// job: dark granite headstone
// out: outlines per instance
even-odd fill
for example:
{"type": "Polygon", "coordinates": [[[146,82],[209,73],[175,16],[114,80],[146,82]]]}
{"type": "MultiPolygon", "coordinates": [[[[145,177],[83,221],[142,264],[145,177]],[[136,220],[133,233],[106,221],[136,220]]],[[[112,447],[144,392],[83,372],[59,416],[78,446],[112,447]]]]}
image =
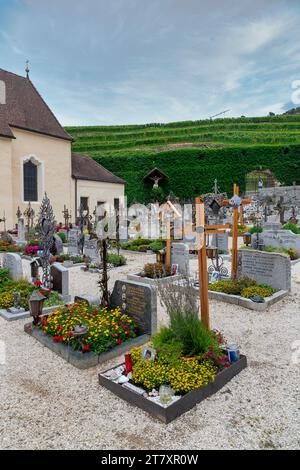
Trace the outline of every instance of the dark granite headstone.
{"type": "Polygon", "coordinates": [[[153,334],[157,329],[157,298],[155,289],[151,288],[149,285],[137,282],[117,280],[114,287],[111,297],[111,307],[115,308],[119,306],[123,312],[130,316],[136,323],[138,330],[138,334],[153,334]]]}
{"type": "Polygon", "coordinates": [[[52,282],[53,289],[62,295],[65,302],[69,302],[71,298],[69,294],[69,270],[59,263],[53,263],[51,266],[50,270],[52,282]]]}

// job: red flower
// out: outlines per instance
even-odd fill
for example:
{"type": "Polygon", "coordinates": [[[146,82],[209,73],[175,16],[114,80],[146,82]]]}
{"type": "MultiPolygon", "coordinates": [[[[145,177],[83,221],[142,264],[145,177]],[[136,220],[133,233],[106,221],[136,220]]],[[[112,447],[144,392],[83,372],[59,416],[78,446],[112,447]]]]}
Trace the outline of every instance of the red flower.
{"type": "Polygon", "coordinates": [[[56,330],[57,331],[61,331],[62,327],[59,325],[57,325],[56,330]]]}
{"type": "Polygon", "coordinates": [[[121,338],[118,338],[117,340],[117,344],[121,344],[122,342],[121,338]]]}
{"type": "Polygon", "coordinates": [[[40,281],[35,281],[34,285],[38,286],[42,286],[42,282],[40,281]]]}
{"type": "Polygon", "coordinates": [[[63,336],[57,335],[56,335],[52,337],[54,341],[59,342],[63,341],[63,336]]]}
{"type": "Polygon", "coordinates": [[[83,347],[83,351],[86,352],[90,350],[90,346],[87,344],[86,343],[83,347]]]}
{"type": "Polygon", "coordinates": [[[72,331],[69,331],[67,334],[68,337],[72,337],[73,335],[72,331]]]}

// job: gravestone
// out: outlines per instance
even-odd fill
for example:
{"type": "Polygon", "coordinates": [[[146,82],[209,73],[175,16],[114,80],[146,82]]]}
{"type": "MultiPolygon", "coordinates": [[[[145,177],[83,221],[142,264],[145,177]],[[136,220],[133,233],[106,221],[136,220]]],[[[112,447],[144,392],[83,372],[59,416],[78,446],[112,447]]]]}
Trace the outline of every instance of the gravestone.
{"type": "Polygon", "coordinates": [[[264,231],[269,230],[281,230],[282,228],[282,224],[280,222],[276,222],[269,221],[265,222],[262,222],[262,226],[264,231]]]}
{"type": "Polygon", "coordinates": [[[259,234],[259,239],[262,240],[265,246],[272,246],[282,248],[295,248],[298,252],[300,256],[300,234],[295,234],[289,230],[267,230],[269,231],[264,230],[263,232],[259,234]]]}
{"type": "Polygon", "coordinates": [[[62,295],[64,302],[68,302],[72,299],[69,293],[69,270],[66,268],[60,263],[55,262],[51,265],[50,272],[52,283],[52,288],[60,294],[62,295]]]}
{"type": "Polygon", "coordinates": [[[219,251],[223,251],[222,252],[227,254],[229,251],[229,242],[228,244],[229,237],[229,233],[227,232],[223,233],[217,234],[212,235],[212,246],[213,246],[217,247],[219,251]]]}
{"type": "Polygon", "coordinates": [[[246,276],[256,280],[258,284],[266,284],[274,287],[272,288],[290,291],[291,289],[291,264],[288,256],[277,253],[270,253],[254,250],[241,249],[238,253],[238,276],[246,276]]]}
{"type": "Polygon", "coordinates": [[[146,334],[152,334],[156,332],[157,328],[157,298],[155,289],[151,288],[149,285],[137,282],[126,280],[128,281],[116,280],[111,297],[111,307],[113,308],[120,307],[122,311],[131,317],[137,326],[138,332],[139,335],[146,334]]]}
{"type": "Polygon", "coordinates": [[[171,246],[171,264],[178,264],[178,274],[187,275],[189,274],[189,247],[187,244],[178,242],[173,242],[171,246]]]}
{"type": "Polygon", "coordinates": [[[79,231],[75,229],[71,229],[69,232],[68,241],[68,254],[72,256],[78,256],[79,254],[78,241],[79,231]]]}
{"type": "Polygon", "coordinates": [[[18,235],[17,242],[20,246],[21,245],[26,243],[25,236],[25,230],[24,219],[22,218],[21,217],[18,221],[18,235]]]}
{"type": "Polygon", "coordinates": [[[92,260],[96,260],[99,258],[98,245],[98,239],[96,238],[91,238],[93,239],[87,238],[85,238],[84,250],[84,254],[90,258],[92,260]]]}
{"type": "Polygon", "coordinates": [[[22,261],[21,256],[15,253],[4,253],[3,256],[3,267],[8,268],[10,272],[11,276],[13,280],[19,280],[23,278],[23,274],[22,261]]]}
{"type": "Polygon", "coordinates": [[[59,255],[63,253],[63,243],[59,235],[55,234],[54,237],[54,243],[55,247],[56,255],[59,255]]]}

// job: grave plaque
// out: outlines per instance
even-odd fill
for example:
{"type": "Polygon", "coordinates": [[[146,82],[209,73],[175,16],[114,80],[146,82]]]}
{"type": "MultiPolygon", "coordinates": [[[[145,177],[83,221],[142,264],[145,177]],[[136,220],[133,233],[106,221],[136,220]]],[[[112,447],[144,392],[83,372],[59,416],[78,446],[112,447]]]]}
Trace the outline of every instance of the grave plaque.
{"type": "Polygon", "coordinates": [[[25,238],[25,229],[24,220],[25,219],[21,218],[19,219],[18,220],[18,234],[17,243],[21,245],[22,244],[26,243],[25,238]]]}
{"type": "Polygon", "coordinates": [[[171,248],[171,264],[177,264],[178,266],[178,274],[187,275],[189,274],[189,247],[187,244],[183,243],[172,243],[171,248]]]}
{"type": "Polygon", "coordinates": [[[146,284],[132,281],[126,281],[116,280],[114,288],[111,297],[111,307],[115,308],[119,306],[121,310],[132,318],[136,324],[138,329],[138,335],[147,334],[153,334],[157,328],[157,300],[156,291],[146,284]]]}
{"type": "Polygon", "coordinates": [[[246,276],[256,280],[258,284],[266,284],[271,286],[276,289],[291,291],[291,265],[290,260],[287,256],[277,253],[269,253],[261,251],[244,249],[238,251],[238,276],[246,276]]]}
{"type": "Polygon", "coordinates": [[[3,267],[8,268],[10,273],[13,280],[19,280],[23,278],[23,274],[22,261],[21,256],[15,253],[4,253],[3,256],[3,267]]]}
{"type": "Polygon", "coordinates": [[[63,296],[63,300],[66,302],[70,301],[71,298],[69,292],[69,270],[62,265],[63,264],[57,263],[56,262],[51,265],[50,271],[52,282],[53,289],[59,293],[63,296]]]}

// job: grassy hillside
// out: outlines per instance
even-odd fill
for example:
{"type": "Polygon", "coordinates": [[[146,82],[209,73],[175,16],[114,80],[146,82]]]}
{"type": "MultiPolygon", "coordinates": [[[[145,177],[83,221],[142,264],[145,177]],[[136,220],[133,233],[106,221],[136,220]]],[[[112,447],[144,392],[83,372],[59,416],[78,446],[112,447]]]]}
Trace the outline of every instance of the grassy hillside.
{"type": "Polygon", "coordinates": [[[178,122],[163,124],[155,124],[120,126],[67,127],[67,131],[74,137],[73,150],[90,155],[109,169],[127,181],[127,192],[130,202],[134,199],[147,202],[151,199],[151,185],[144,184],[143,176],[156,166],[166,172],[169,178],[163,189],[166,195],[171,189],[178,196],[186,198],[194,197],[201,192],[210,190],[216,176],[220,182],[221,189],[230,192],[233,181],[238,182],[243,190],[245,183],[245,173],[258,168],[271,169],[282,183],[291,184],[295,180],[300,184],[300,115],[283,115],[271,117],[241,118],[178,122]]]}

